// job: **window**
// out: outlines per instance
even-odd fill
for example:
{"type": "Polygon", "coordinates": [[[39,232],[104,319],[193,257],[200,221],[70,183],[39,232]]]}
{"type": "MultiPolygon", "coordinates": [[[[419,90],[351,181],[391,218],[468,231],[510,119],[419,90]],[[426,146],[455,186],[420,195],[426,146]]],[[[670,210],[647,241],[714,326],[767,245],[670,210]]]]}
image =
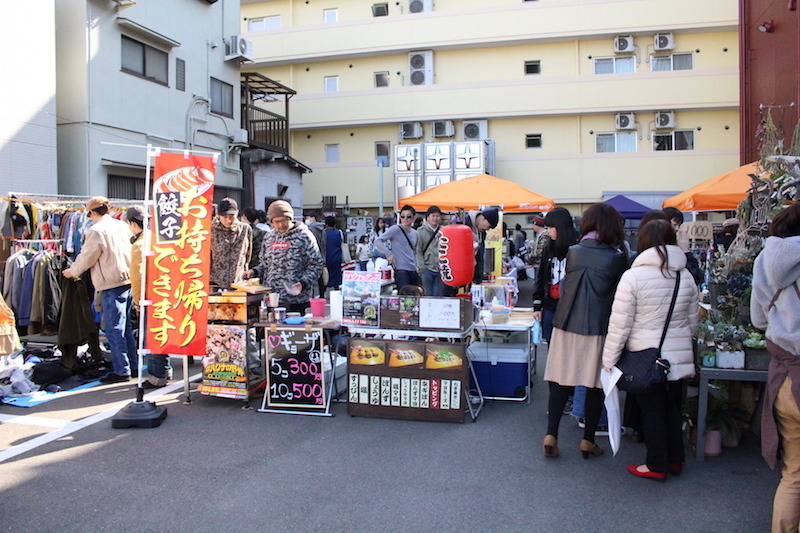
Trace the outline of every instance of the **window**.
{"type": "Polygon", "coordinates": [[[339,76],[329,76],[324,78],[324,92],[328,93],[337,92],[339,91],[339,76]]]}
{"type": "Polygon", "coordinates": [[[655,133],[653,136],[653,151],[659,151],[686,150],[694,150],[694,130],[675,130],[675,131],[664,133],[655,133]]]}
{"type": "Polygon", "coordinates": [[[615,152],[636,152],[637,142],[637,132],[608,132],[606,133],[600,133],[596,134],[596,152],[600,153],[615,152]]]}
{"type": "Polygon", "coordinates": [[[525,61],[525,75],[536,75],[541,74],[541,63],[538,59],[534,61],[525,61]]]}
{"type": "Polygon", "coordinates": [[[527,134],[525,140],[526,145],[526,149],[538,149],[542,148],[542,134],[527,134]]]}
{"type": "Polygon", "coordinates": [[[389,79],[390,79],[388,70],[383,72],[375,72],[374,75],[375,87],[389,87],[389,79]]]}
{"type": "Polygon", "coordinates": [[[211,112],[233,118],[233,86],[211,77],[211,112]]]}
{"type": "Polygon", "coordinates": [[[373,17],[377,17],[388,16],[388,3],[381,3],[377,4],[372,4],[372,11],[373,17]]]}
{"type": "Polygon", "coordinates": [[[248,31],[259,31],[275,29],[279,29],[281,26],[281,19],[280,15],[275,15],[271,16],[248,19],[248,31]]]}
{"type": "Polygon", "coordinates": [[[332,144],[330,145],[325,145],[325,157],[326,163],[338,163],[340,159],[339,156],[339,144],[332,144]]]}
{"type": "Polygon", "coordinates": [[[624,57],[614,57],[596,58],[594,61],[594,66],[595,74],[628,73],[635,72],[635,58],[632,56],[628,56],[624,57]]]}
{"type": "Polygon", "coordinates": [[[168,83],[168,54],[162,51],[128,37],[122,35],[121,62],[121,68],[123,72],[136,75],[155,82],[165,85],[168,83]]]}
{"type": "Polygon", "coordinates": [[[108,190],[108,196],[112,198],[144,198],[145,190],[145,181],[144,177],[134,177],[111,174],[108,174],[107,180],[108,190]]]}
{"type": "Polygon", "coordinates": [[[326,23],[332,23],[338,21],[338,9],[335,8],[331,9],[323,9],[323,21],[326,23]]]}
{"type": "Polygon", "coordinates": [[[185,66],[185,60],[176,57],[176,89],[180,91],[186,91],[185,66]]]}
{"type": "Polygon", "coordinates": [[[650,61],[651,71],[689,70],[693,69],[693,53],[677,53],[675,54],[660,56],[652,56],[650,61]]]}
{"type": "Polygon", "coordinates": [[[390,141],[379,141],[375,143],[375,153],[376,157],[386,156],[387,158],[390,154],[390,149],[391,145],[390,141]]]}

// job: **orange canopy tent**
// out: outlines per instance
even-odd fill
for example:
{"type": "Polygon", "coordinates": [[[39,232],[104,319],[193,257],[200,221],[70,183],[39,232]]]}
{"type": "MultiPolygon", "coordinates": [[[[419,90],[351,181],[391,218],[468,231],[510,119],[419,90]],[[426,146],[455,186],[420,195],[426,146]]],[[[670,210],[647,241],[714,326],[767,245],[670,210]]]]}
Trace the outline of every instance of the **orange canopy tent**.
{"type": "Polygon", "coordinates": [[[661,207],[674,207],[682,211],[712,211],[735,210],[746,196],[751,185],[751,174],[759,176],[762,172],[757,161],[730,171],[720,174],[701,183],[683,192],[664,201],[661,207]]]}
{"type": "Polygon", "coordinates": [[[486,174],[482,174],[442,184],[431,188],[412,196],[400,199],[398,208],[407,204],[420,211],[424,211],[434,204],[444,211],[455,211],[459,209],[471,210],[478,209],[482,206],[501,206],[503,212],[523,212],[546,211],[552,210],[555,206],[553,200],[540,195],[516,183],[486,174]]]}

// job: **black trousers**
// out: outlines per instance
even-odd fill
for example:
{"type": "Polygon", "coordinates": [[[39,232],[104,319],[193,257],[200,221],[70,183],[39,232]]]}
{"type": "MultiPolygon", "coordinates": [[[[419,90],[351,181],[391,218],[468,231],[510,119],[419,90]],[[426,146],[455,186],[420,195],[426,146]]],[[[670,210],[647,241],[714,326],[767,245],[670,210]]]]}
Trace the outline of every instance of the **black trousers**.
{"type": "MultiPolygon", "coordinates": [[[[563,414],[563,410],[570,395],[573,394],[574,387],[570,386],[563,386],[554,382],[549,382],[548,417],[548,428],[547,433],[557,438],[560,422],[563,414]]],[[[595,441],[595,432],[597,428],[603,407],[604,395],[602,389],[587,387],[585,405],[585,425],[583,438],[588,441],[594,443],[595,441]]]]}
{"type": "Polygon", "coordinates": [[[685,462],[685,454],[681,424],[681,405],[683,389],[683,381],[676,381],[660,386],[651,392],[635,395],[635,399],[641,409],[645,443],[647,451],[646,456],[646,465],[653,472],[667,473],[670,462],[676,464],[685,462]]]}

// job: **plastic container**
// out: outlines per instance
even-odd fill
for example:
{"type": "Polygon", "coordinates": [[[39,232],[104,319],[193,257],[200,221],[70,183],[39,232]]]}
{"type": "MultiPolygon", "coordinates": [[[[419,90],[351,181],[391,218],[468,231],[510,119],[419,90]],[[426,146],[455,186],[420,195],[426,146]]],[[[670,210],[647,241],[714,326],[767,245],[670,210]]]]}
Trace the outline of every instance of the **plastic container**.
{"type": "Polygon", "coordinates": [[[311,313],[313,317],[324,317],[325,315],[326,299],[322,298],[311,298],[310,303],[311,313]]]}

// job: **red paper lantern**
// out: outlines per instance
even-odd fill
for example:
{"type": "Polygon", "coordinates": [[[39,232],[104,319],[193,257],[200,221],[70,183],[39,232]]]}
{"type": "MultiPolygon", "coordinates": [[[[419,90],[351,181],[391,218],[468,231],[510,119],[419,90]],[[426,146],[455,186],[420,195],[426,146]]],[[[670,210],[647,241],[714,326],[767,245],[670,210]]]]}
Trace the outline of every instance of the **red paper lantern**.
{"type": "Polygon", "coordinates": [[[441,228],[442,235],[439,241],[440,276],[444,283],[450,286],[461,286],[470,283],[473,278],[475,261],[474,256],[473,235],[472,231],[468,226],[461,224],[452,224],[441,228]]]}

